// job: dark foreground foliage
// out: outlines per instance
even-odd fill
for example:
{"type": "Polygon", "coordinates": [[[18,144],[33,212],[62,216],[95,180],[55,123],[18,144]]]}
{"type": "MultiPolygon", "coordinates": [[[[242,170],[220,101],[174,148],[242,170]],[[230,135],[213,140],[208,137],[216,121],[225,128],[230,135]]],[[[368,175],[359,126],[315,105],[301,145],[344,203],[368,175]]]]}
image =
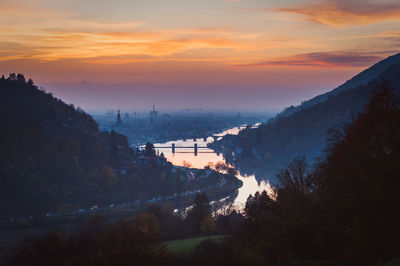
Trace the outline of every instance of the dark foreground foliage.
{"type": "MultiPolygon", "coordinates": [[[[43,236],[24,239],[21,243],[5,252],[0,254],[0,264],[11,265],[102,265],[185,265],[194,261],[200,265],[197,257],[208,250],[208,242],[201,245],[205,250],[200,249],[192,256],[186,258],[170,253],[161,241],[173,239],[186,239],[199,236],[206,237],[215,234],[221,234],[230,232],[227,226],[235,223],[225,221],[224,226],[215,227],[214,220],[211,216],[211,209],[206,194],[197,194],[192,208],[183,216],[175,213],[173,208],[155,205],[148,207],[144,213],[112,223],[102,216],[93,217],[80,228],[73,230],[61,230],[53,231],[43,236]]],[[[216,246],[215,252],[229,251],[229,249],[216,246]]]]}
{"type": "Polygon", "coordinates": [[[19,265],[23,266],[28,265],[47,266],[72,265],[172,265],[174,260],[174,256],[166,250],[165,245],[159,243],[160,228],[156,217],[151,214],[144,214],[137,217],[123,221],[113,225],[105,225],[100,218],[94,219],[77,233],[73,234],[68,234],[64,232],[57,232],[51,233],[43,237],[29,240],[17,248],[11,255],[7,265],[19,265]]]}

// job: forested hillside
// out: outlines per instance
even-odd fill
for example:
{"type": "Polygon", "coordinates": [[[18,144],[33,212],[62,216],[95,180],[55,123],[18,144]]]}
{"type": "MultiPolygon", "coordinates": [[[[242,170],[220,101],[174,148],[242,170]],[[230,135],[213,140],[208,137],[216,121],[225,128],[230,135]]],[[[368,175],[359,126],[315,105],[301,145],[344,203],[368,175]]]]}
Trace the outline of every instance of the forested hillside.
{"type": "Polygon", "coordinates": [[[242,162],[243,158],[266,162],[274,167],[278,167],[291,158],[304,155],[311,160],[321,155],[321,153],[325,145],[326,136],[329,130],[336,127],[340,127],[343,123],[351,121],[361,110],[363,105],[366,104],[371,92],[383,83],[399,89],[400,81],[400,64],[390,66],[376,78],[369,82],[368,84],[345,90],[335,95],[329,96],[325,101],[300,110],[290,115],[277,118],[276,120],[254,129],[249,128],[244,130],[237,136],[227,136],[213,145],[212,147],[225,153],[230,160],[240,167],[242,162]]]}
{"type": "Polygon", "coordinates": [[[0,148],[1,174],[0,210],[3,215],[22,212],[29,210],[36,211],[50,209],[64,205],[65,208],[78,204],[83,204],[93,201],[102,190],[117,188],[119,184],[118,179],[112,168],[122,162],[123,156],[129,156],[130,151],[125,137],[114,133],[100,132],[92,117],[72,105],[68,105],[50,94],[38,89],[31,80],[26,82],[24,76],[20,74],[11,74],[9,78],[0,78],[0,148]],[[115,153],[115,148],[119,149],[118,158],[115,153]]]}
{"type": "Polygon", "coordinates": [[[154,197],[165,196],[190,190],[216,187],[221,177],[225,176],[235,184],[231,189],[236,189],[236,178],[213,171],[198,170],[194,172],[190,170],[176,169],[162,157],[157,156],[151,144],[142,152],[130,148],[126,137],[113,131],[109,132],[100,132],[93,118],[80,109],[65,103],[35,86],[31,80],[26,81],[23,75],[10,74],[9,78],[1,77],[0,82],[0,216],[8,216],[40,214],[52,211],[61,212],[85,208],[95,205],[150,199],[154,197]],[[207,178],[199,178],[207,174],[207,178]]]}

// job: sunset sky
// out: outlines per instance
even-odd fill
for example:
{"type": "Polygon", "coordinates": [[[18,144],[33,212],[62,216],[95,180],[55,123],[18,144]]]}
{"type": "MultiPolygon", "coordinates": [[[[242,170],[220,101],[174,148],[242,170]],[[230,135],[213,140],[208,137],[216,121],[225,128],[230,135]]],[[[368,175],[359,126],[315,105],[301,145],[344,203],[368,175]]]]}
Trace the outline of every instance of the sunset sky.
{"type": "Polygon", "coordinates": [[[275,110],[301,101],[334,88],[365,68],[388,56],[399,52],[400,42],[400,0],[330,0],[326,1],[298,0],[137,0],[0,0],[0,73],[20,72],[64,100],[88,110],[97,109],[148,109],[155,103],[160,109],[199,108],[261,109],[275,110]]]}

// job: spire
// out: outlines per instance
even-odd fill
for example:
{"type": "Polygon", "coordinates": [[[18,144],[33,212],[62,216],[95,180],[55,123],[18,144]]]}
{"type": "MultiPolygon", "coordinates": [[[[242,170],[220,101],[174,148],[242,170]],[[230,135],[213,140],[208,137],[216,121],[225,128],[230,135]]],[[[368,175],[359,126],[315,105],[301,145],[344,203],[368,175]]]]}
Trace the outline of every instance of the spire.
{"type": "Polygon", "coordinates": [[[117,118],[116,125],[117,126],[121,126],[122,124],[121,115],[120,114],[120,110],[118,110],[117,118]]]}

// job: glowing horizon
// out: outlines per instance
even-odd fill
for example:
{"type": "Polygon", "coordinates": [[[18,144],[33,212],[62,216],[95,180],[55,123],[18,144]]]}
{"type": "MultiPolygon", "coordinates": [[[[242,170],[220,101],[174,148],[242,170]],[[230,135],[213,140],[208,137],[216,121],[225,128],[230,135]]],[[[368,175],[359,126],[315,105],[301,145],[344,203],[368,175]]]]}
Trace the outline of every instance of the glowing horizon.
{"type": "Polygon", "coordinates": [[[142,108],[154,103],[163,108],[184,108],[190,106],[210,108],[219,106],[226,108],[233,105],[239,108],[280,108],[303,100],[333,88],[372,64],[398,51],[400,36],[400,2],[394,1],[328,0],[324,1],[298,0],[273,1],[247,0],[163,1],[159,0],[139,1],[118,0],[114,1],[42,0],[2,0],[0,8],[0,69],[2,73],[21,72],[65,100],[86,108],[127,108],[132,105],[142,108]],[[215,99],[205,102],[211,93],[215,99]],[[188,100],[183,106],[182,98],[188,100]]]}

